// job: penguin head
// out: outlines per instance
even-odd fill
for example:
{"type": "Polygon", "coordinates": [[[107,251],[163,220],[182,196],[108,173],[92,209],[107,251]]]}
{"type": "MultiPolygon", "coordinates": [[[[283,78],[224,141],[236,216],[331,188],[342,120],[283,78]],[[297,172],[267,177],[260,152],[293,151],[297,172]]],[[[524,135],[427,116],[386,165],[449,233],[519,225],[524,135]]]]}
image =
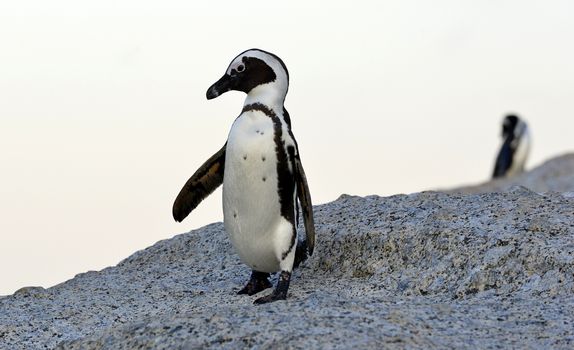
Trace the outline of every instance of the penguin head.
{"type": "Polygon", "coordinates": [[[519,124],[519,120],[518,116],[514,115],[507,115],[504,119],[502,127],[502,134],[503,138],[507,138],[511,135],[514,135],[518,124],[519,124]]]}
{"type": "Polygon", "coordinates": [[[234,90],[244,92],[249,95],[263,94],[267,95],[271,94],[284,99],[288,89],[289,79],[287,68],[281,59],[272,53],[257,49],[250,49],[240,54],[232,60],[224,75],[207,90],[206,95],[208,100],[215,98],[228,91],[234,90]]]}

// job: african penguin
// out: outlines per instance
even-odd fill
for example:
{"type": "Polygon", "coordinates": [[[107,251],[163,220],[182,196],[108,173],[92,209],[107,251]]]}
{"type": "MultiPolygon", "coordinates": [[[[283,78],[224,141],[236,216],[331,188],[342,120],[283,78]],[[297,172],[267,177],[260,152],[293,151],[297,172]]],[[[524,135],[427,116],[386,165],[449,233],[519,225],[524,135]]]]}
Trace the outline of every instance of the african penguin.
{"type": "Polygon", "coordinates": [[[528,128],[526,122],[522,120],[516,115],[509,115],[504,118],[502,130],[503,143],[497,157],[493,174],[493,178],[508,177],[516,175],[523,172],[530,148],[530,137],[528,128]]]}
{"type": "Polygon", "coordinates": [[[255,300],[257,304],[286,299],[292,271],[300,262],[313,253],[315,238],[315,232],[311,198],[297,144],[291,129],[291,121],[284,104],[289,84],[289,74],[283,61],[274,54],[258,49],[249,49],[234,58],[223,76],[206,91],[207,99],[213,99],[230,90],[242,91],[247,94],[241,113],[233,123],[226,144],[199,168],[186,183],[175,200],[173,211],[174,220],[180,222],[205,198],[223,183],[223,208],[225,229],[241,261],[252,269],[250,280],[238,293],[252,295],[270,287],[270,273],[280,272],[277,285],[271,294],[255,300]],[[297,228],[299,203],[302,208],[306,237],[299,239],[297,228]]]}

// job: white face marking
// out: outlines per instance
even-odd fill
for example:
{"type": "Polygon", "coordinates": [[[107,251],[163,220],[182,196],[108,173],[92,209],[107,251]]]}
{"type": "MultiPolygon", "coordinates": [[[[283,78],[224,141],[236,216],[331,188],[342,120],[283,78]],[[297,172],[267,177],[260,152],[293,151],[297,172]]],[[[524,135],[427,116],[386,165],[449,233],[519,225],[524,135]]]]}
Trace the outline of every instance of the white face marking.
{"type": "Polygon", "coordinates": [[[249,93],[244,104],[261,103],[271,108],[278,107],[278,111],[282,109],[282,105],[288,90],[289,81],[287,73],[280,62],[273,56],[265,52],[258,50],[248,50],[233,60],[226,71],[226,75],[231,75],[242,70],[248,68],[244,66],[243,58],[251,57],[260,59],[273,69],[276,76],[276,80],[270,83],[260,85],[252,89],[249,93]]]}
{"type": "Polygon", "coordinates": [[[245,57],[246,56],[241,56],[237,58],[231,63],[226,72],[227,75],[232,75],[232,71],[241,72],[245,69],[245,66],[243,62],[243,57],[245,57]]]}

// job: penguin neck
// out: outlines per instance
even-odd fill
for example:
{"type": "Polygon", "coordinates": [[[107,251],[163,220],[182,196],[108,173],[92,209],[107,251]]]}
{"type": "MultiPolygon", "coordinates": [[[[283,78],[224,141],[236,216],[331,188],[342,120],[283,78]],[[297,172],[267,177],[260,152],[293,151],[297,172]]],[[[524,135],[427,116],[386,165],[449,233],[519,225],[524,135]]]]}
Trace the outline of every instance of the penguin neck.
{"type": "Polygon", "coordinates": [[[514,133],[512,133],[508,134],[503,140],[503,144],[504,143],[512,144],[515,139],[516,139],[514,133]]]}
{"type": "Polygon", "coordinates": [[[262,104],[273,110],[279,115],[283,110],[284,103],[287,92],[287,86],[284,84],[278,84],[276,81],[271,83],[259,85],[254,88],[248,93],[244,103],[244,106],[255,104],[262,104]]]}
{"type": "Polygon", "coordinates": [[[529,142],[528,134],[528,130],[524,123],[521,125],[517,126],[517,128],[513,134],[513,138],[510,138],[510,143],[513,150],[517,150],[520,146],[520,144],[529,142]]]}

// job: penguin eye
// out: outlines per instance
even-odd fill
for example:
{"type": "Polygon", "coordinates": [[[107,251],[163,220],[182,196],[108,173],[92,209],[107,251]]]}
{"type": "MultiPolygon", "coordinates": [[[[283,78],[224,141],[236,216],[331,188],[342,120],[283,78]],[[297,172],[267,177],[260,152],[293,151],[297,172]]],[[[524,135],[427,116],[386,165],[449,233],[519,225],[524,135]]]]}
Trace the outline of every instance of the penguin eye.
{"type": "Polygon", "coordinates": [[[237,68],[237,72],[243,72],[245,69],[244,65],[239,65],[237,68]]]}

